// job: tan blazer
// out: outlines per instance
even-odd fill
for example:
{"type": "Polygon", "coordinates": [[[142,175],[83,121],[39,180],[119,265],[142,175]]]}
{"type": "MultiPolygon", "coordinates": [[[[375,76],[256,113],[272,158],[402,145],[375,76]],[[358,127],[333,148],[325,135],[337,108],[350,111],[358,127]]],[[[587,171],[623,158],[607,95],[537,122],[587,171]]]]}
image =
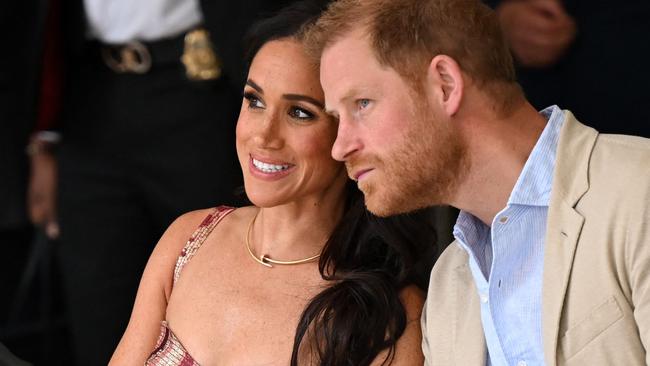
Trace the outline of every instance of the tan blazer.
{"type": "MultiPolygon", "coordinates": [[[[542,294],[543,344],[546,366],[650,365],[650,316],[650,140],[638,137],[602,134],[581,124],[567,110],[566,119],[561,131],[549,209],[546,235],[542,294]]],[[[486,347],[482,329],[478,294],[468,264],[468,254],[454,241],[434,266],[422,321],[423,347],[427,365],[485,366],[486,362],[486,347]]]]}

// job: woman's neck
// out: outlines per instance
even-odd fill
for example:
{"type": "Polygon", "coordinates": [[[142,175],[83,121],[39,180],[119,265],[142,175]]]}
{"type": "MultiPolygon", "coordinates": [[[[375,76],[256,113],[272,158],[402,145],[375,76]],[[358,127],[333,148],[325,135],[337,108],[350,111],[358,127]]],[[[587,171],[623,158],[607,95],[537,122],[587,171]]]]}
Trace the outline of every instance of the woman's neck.
{"type": "Polygon", "coordinates": [[[345,203],[344,184],[335,198],[326,196],[315,199],[296,201],[277,206],[260,208],[253,220],[248,239],[252,250],[258,257],[265,255],[271,258],[283,260],[293,260],[306,258],[320,253],[323,247],[343,215],[345,203]]]}

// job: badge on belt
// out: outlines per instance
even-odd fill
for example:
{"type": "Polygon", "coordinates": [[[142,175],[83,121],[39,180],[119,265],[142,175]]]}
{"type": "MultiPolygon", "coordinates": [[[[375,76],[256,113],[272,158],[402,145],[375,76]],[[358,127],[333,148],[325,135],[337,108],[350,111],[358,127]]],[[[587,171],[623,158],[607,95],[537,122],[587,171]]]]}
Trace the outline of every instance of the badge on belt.
{"type": "Polygon", "coordinates": [[[184,51],[181,60],[185,67],[187,77],[191,80],[205,81],[218,79],[222,72],[222,62],[217,56],[210,40],[209,33],[204,29],[197,29],[187,33],[184,38],[184,51]]]}

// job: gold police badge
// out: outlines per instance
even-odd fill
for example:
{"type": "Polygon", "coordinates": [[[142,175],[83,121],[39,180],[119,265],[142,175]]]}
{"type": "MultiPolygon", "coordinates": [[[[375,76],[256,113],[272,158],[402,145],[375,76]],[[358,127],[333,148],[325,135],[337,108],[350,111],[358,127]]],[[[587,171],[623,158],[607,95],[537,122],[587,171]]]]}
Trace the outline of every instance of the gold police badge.
{"type": "Polygon", "coordinates": [[[197,29],[187,33],[184,39],[184,51],[181,60],[185,67],[187,76],[191,80],[203,81],[210,80],[214,80],[219,78],[222,72],[222,63],[215,52],[208,33],[206,29],[197,29]]]}

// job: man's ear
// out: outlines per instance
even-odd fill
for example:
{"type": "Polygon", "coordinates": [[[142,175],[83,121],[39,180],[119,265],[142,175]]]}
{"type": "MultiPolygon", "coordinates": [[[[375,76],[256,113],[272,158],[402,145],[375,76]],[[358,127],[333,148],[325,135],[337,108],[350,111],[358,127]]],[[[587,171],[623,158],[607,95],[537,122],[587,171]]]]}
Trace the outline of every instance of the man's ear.
{"type": "Polygon", "coordinates": [[[437,55],[432,60],[427,71],[427,80],[431,101],[437,103],[448,116],[452,116],[456,114],[460,106],[464,93],[464,76],[457,62],[451,57],[444,55],[437,55]]]}

